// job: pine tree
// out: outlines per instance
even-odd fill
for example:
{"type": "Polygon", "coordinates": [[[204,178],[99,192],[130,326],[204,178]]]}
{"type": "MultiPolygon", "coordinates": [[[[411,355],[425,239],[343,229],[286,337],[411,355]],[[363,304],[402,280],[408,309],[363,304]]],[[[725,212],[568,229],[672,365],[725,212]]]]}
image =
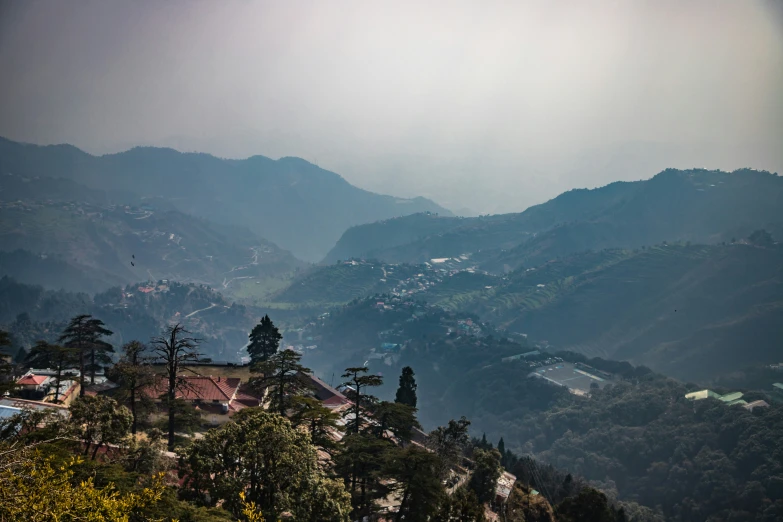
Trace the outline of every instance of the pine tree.
{"type": "Polygon", "coordinates": [[[88,370],[90,374],[90,383],[94,385],[95,371],[101,367],[98,363],[107,364],[111,361],[109,354],[114,351],[112,345],[105,341],[103,337],[110,336],[114,333],[107,329],[102,321],[87,314],[81,314],[72,319],[58,340],[63,346],[74,349],[78,355],[80,375],[80,396],[85,396],[85,374],[88,370]]]}
{"type": "Polygon", "coordinates": [[[316,398],[304,396],[298,396],[293,399],[293,405],[294,413],[290,420],[295,427],[305,427],[310,434],[313,444],[333,455],[338,447],[332,436],[333,433],[342,431],[339,421],[340,414],[325,406],[316,398]]]}
{"type": "Polygon", "coordinates": [[[497,449],[500,455],[500,460],[502,465],[505,465],[506,461],[506,453],[505,444],[503,438],[502,436],[498,442],[497,449]]]}
{"type": "Polygon", "coordinates": [[[258,324],[254,327],[249,335],[249,343],[247,348],[251,361],[251,366],[268,359],[277,352],[282,336],[268,315],[265,315],[258,324]]]}
{"type": "Polygon", "coordinates": [[[58,402],[61,383],[66,369],[76,362],[78,356],[75,349],[52,344],[43,341],[39,341],[33,346],[25,362],[32,367],[55,369],[55,391],[54,402],[58,402]]]}
{"type": "Polygon", "coordinates": [[[417,397],[416,393],[417,387],[414,376],[414,372],[410,366],[406,366],[402,370],[399,380],[399,386],[396,393],[395,402],[408,405],[415,409],[417,405],[417,397]]]}
{"type": "Polygon", "coordinates": [[[253,366],[253,371],[261,373],[262,377],[253,381],[252,386],[256,388],[272,388],[271,404],[270,408],[281,415],[285,415],[288,410],[292,407],[297,393],[304,385],[297,375],[299,373],[308,373],[312,370],[300,364],[302,355],[295,351],[286,349],[275,353],[267,359],[260,362],[253,366]]]}
{"type": "Polygon", "coordinates": [[[354,403],[353,407],[346,411],[347,416],[353,415],[349,418],[346,426],[348,433],[358,434],[364,424],[363,418],[366,410],[370,408],[377,402],[377,398],[366,393],[361,392],[368,387],[376,387],[382,385],[382,377],[374,375],[368,375],[368,367],[365,366],[361,367],[348,367],[342,377],[348,379],[344,384],[348,389],[345,394],[354,403]]]}

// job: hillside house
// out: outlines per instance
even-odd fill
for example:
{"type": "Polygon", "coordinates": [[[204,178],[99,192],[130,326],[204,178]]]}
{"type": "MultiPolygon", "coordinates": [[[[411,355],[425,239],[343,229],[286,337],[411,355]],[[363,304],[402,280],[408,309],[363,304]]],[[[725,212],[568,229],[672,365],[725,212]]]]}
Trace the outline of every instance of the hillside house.
{"type": "Polygon", "coordinates": [[[41,400],[47,402],[54,402],[56,397],[58,402],[67,405],[77,396],[80,389],[80,384],[78,380],[79,370],[65,370],[62,374],[59,390],[56,387],[56,371],[49,369],[32,369],[16,381],[18,388],[17,393],[21,398],[29,400],[41,400]]]}
{"type": "Polygon", "coordinates": [[[15,382],[16,383],[20,392],[25,392],[33,394],[36,393],[44,394],[48,386],[49,382],[52,381],[52,377],[44,375],[37,375],[29,372],[15,382]]]}
{"type": "Polygon", "coordinates": [[[501,505],[507,501],[510,495],[516,480],[516,476],[506,471],[504,471],[498,480],[495,491],[495,502],[497,505],[501,505]]]}
{"type": "MultiPolygon", "coordinates": [[[[226,422],[236,412],[248,407],[255,407],[261,405],[262,399],[246,389],[241,389],[241,379],[233,378],[206,376],[186,376],[176,394],[176,398],[191,403],[211,425],[217,425],[226,422]]],[[[166,393],[166,380],[161,376],[155,385],[145,390],[148,395],[154,398],[157,402],[161,402],[166,393]]]]}
{"type": "Polygon", "coordinates": [[[767,408],[770,406],[769,405],[766,401],[762,400],[756,400],[742,406],[746,409],[752,411],[757,408],[767,408]]]}

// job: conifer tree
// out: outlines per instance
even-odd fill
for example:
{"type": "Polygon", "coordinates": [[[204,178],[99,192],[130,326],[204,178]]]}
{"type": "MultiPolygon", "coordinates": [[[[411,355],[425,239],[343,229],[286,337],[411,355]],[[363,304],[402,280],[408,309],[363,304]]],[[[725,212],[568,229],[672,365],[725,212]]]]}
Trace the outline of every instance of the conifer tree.
{"type": "Polygon", "coordinates": [[[417,394],[416,396],[417,385],[415,381],[413,369],[409,366],[405,366],[402,370],[399,380],[399,386],[396,393],[395,402],[408,405],[415,409],[417,405],[417,394]]]}
{"type": "Polygon", "coordinates": [[[264,361],[268,359],[277,352],[282,336],[268,315],[265,315],[258,324],[254,327],[249,335],[249,343],[247,348],[251,361],[251,365],[264,361]]]}
{"type": "Polygon", "coordinates": [[[65,370],[75,363],[78,357],[75,349],[48,343],[44,341],[38,341],[33,347],[27,357],[26,363],[32,367],[45,368],[49,368],[55,370],[55,391],[54,402],[59,401],[60,389],[61,383],[63,379],[65,370]]]}
{"type": "Polygon", "coordinates": [[[353,414],[346,426],[349,433],[358,434],[364,424],[363,419],[366,411],[377,402],[377,398],[362,391],[369,387],[376,387],[382,385],[382,377],[375,375],[368,375],[369,368],[365,366],[361,367],[347,367],[342,377],[348,379],[343,384],[349,388],[346,392],[347,397],[353,401],[354,406],[346,413],[353,414]]]}
{"type": "Polygon", "coordinates": [[[302,355],[295,351],[286,349],[275,353],[267,359],[260,361],[251,367],[251,371],[263,374],[260,378],[254,380],[253,387],[258,388],[264,388],[271,387],[272,392],[270,409],[281,415],[285,415],[287,411],[293,407],[294,400],[300,390],[304,389],[304,385],[297,375],[299,373],[309,373],[310,369],[300,364],[302,355]]]}
{"type": "Polygon", "coordinates": [[[114,351],[112,345],[102,338],[113,335],[113,331],[106,329],[104,323],[88,314],[79,314],[72,319],[57,341],[66,347],[74,349],[78,357],[80,374],[80,396],[85,396],[85,373],[90,372],[90,384],[94,384],[96,370],[100,368],[101,364],[107,364],[111,361],[110,354],[114,351]]]}

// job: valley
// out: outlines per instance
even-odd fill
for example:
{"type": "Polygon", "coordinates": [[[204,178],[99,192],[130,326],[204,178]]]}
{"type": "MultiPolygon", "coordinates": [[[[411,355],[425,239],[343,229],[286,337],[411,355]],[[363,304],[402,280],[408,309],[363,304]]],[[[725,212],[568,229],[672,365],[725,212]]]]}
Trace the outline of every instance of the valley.
{"type": "MultiPolygon", "coordinates": [[[[745,459],[755,459],[773,475],[779,473],[772,433],[760,419],[779,415],[781,396],[761,369],[778,362],[776,346],[783,333],[783,247],[774,241],[782,227],[779,178],[756,172],[665,171],[647,182],[614,184],[590,191],[573,191],[519,214],[463,218],[425,211],[348,228],[321,264],[308,264],[245,227],[188,215],[175,200],[105,192],[68,180],[8,175],[0,186],[0,262],[5,276],[0,282],[0,322],[18,346],[30,348],[37,339],[53,341],[73,312],[89,313],[104,319],[116,346],[133,339],[150,340],[167,325],[180,324],[202,339],[202,350],[215,364],[195,369],[248,377],[248,333],[266,313],[282,328],[282,347],[293,350],[324,384],[338,385],[344,369],[360,364],[384,380],[377,393],[384,400],[394,395],[394,376],[406,367],[414,368],[419,388],[418,419],[426,431],[465,415],[485,436],[504,439],[503,466],[520,477],[529,472],[529,457],[582,477],[646,521],[669,517],[685,520],[734,508],[718,501],[699,500],[697,512],[688,503],[714,469],[709,459],[726,458],[740,469],[745,459]],[[686,395],[710,385],[723,394],[741,389],[748,401],[770,405],[768,413],[699,402],[692,412],[686,395]],[[693,442],[688,431],[714,431],[738,421],[761,445],[749,451],[740,439],[693,442]],[[677,492],[648,469],[657,465],[675,469],[697,460],[692,478],[679,480],[677,492]],[[675,442],[629,442],[641,430],[675,442]],[[610,446],[601,442],[610,433],[624,442],[610,446]],[[720,215],[718,208],[734,208],[736,219],[720,215]],[[593,412],[589,423],[574,412],[593,412]],[[641,460],[633,456],[639,452],[656,456],[641,460]]],[[[760,472],[745,468],[734,475],[739,485],[752,489],[760,472]]],[[[759,495],[774,496],[777,481],[764,477],[759,495]]]]}

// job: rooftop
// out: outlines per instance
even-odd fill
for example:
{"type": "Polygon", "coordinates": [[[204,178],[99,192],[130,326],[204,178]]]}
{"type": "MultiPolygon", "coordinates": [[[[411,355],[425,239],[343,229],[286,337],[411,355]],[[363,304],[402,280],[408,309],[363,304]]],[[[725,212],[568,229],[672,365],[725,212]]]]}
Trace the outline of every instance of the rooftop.
{"type": "Polygon", "coordinates": [[[45,375],[40,375],[28,374],[17,380],[17,385],[33,385],[38,386],[43,384],[50,377],[45,375]]]}
{"type": "MultiPolygon", "coordinates": [[[[177,398],[188,400],[195,400],[229,402],[234,398],[239,388],[241,378],[232,378],[205,376],[183,376],[184,384],[177,392],[177,398]]],[[[147,390],[147,394],[157,397],[163,395],[166,391],[165,379],[161,377],[156,384],[156,385],[147,390]]]]}

